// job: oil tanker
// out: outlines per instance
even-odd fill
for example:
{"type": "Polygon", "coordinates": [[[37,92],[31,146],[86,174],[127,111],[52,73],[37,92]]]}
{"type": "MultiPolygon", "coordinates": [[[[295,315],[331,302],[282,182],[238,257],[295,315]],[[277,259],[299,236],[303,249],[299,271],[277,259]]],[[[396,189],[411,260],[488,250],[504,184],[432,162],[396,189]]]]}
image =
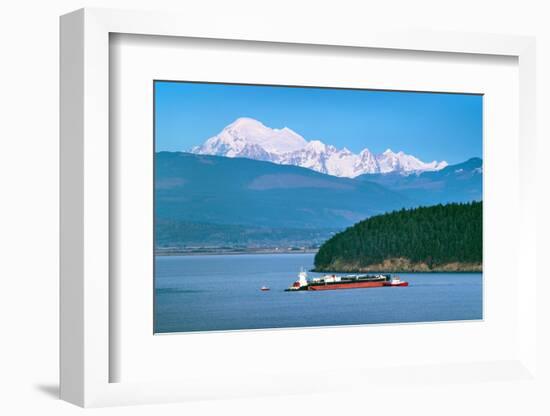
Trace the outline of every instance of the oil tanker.
{"type": "Polygon", "coordinates": [[[321,277],[317,277],[309,278],[306,272],[302,270],[298,275],[298,279],[288,288],[284,291],[301,291],[305,290],[312,291],[361,288],[388,287],[404,287],[408,286],[408,282],[400,280],[399,277],[386,274],[382,274],[370,275],[366,274],[362,275],[344,275],[340,276],[333,274],[326,275],[321,277]]]}

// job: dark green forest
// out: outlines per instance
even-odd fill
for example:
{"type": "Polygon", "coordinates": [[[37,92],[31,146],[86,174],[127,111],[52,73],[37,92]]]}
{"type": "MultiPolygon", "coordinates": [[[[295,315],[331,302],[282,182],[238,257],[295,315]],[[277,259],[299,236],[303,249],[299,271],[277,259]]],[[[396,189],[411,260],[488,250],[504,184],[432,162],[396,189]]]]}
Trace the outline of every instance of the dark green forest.
{"type": "Polygon", "coordinates": [[[454,203],[409,209],[404,209],[381,215],[370,217],[335,235],[322,245],[315,258],[315,271],[386,271],[390,272],[405,271],[481,271],[482,259],[482,201],[470,203],[454,203]]]}

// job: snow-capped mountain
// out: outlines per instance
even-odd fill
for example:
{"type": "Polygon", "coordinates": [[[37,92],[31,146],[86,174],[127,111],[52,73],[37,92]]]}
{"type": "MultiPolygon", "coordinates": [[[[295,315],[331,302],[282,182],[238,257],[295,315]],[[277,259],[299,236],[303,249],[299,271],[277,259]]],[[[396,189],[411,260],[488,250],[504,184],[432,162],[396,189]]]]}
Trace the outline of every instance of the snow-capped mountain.
{"type": "Polygon", "coordinates": [[[225,128],[217,135],[207,140],[202,145],[192,148],[190,153],[231,157],[241,157],[280,164],[297,166],[311,169],[315,171],[335,176],[353,178],[361,174],[398,172],[405,175],[412,173],[440,170],[447,166],[447,161],[425,163],[413,156],[401,152],[395,153],[389,149],[383,153],[376,155],[365,149],[358,154],[354,154],[346,148],[340,149],[317,140],[308,141],[292,130],[286,127],[282,129],[273,129],[252,118],[239,118],[225,128]]]}
{"type": "Polygon", "coordinates": [[[380,168],[379,173],[386,173],[398,171],[401,172],[415,172],[434,171],[443,169],[448,165],[446,161],[439,162],[435,161],[428,163],[423,162],[417,158],[411,155],[408,155],[401,151],[397,153],[392,152],[390,148],[376,157],[380,168]]]}

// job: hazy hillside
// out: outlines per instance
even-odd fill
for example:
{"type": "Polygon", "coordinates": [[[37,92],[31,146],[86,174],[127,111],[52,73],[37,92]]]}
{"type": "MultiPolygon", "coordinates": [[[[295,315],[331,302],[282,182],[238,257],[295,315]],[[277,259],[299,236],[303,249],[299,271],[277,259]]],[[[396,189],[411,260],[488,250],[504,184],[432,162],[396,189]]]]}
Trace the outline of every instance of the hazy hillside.
{"type": "Polygon", "coordinates": [[[425,172],[418,174],[402,175],[398,173],[378,174],[369,174],[361,175],[357,179],[376,183],[398,192],[422,205],[430,205],[451,202],[467,202],[475,200],[480,201],[482,197],[482,185],[483,181],[482,166],[482,158],[472,158],[462,163],[448,166],[440,170],[425,172]]]}
{"type": "Polygon", "coordinates": [[[175,152],[161,152],[156,154],[156,192],[156,219],[161,220],[221,224],[302,229],[340,229],[367,217],[414,204],[407,197],[375,183],[326,175],[301,167],[281,165],[242,158],[231,158],[175,152]]]}
{"type": "Polygon", "coordinates": [[[358,223],[344,231],[335,235],[322,245],[315,257],[315,269],[319,271],[337,271],[341,272],[374,271],[398,272],[409,271],[481,271],[482,265],[482,202],[475,202],[466,204],[457,204],[439,205],[399,211],[373,217],[358,223]]]}
{"type": "Polygon", "coordinates": [[[158,220],[155,225],[156,241],[157,248],[206,247],[233,248],[254,248],[279,247],[287,249],[293,247],[316,248],[333,235],[338,230],[324,229],[305,229],[247,226],[241,225],[213,224],[182,221],[158,220]]]}

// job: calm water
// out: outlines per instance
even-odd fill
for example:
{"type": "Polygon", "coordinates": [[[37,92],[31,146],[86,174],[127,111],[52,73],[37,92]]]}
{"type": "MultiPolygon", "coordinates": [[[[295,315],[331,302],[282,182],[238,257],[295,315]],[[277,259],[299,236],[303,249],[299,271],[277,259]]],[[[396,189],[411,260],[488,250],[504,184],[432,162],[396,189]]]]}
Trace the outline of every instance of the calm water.
{"type": "Polygon", "coordinates": [[[411,273],[398,274],[401,278],[408,281],[411,286],[403,288],[380,288],[340,290],[316,292],[283,292],[295,280],[300,267],[312,268],[313,254],[286,254],[256,255],[237,255],[156,257],[156,332],[172,332],[339,325],[482,319],[482,273],[415,274],[411,273]],[[259,291],[262,285],[270,287],[268,292],[259,291]]]}

